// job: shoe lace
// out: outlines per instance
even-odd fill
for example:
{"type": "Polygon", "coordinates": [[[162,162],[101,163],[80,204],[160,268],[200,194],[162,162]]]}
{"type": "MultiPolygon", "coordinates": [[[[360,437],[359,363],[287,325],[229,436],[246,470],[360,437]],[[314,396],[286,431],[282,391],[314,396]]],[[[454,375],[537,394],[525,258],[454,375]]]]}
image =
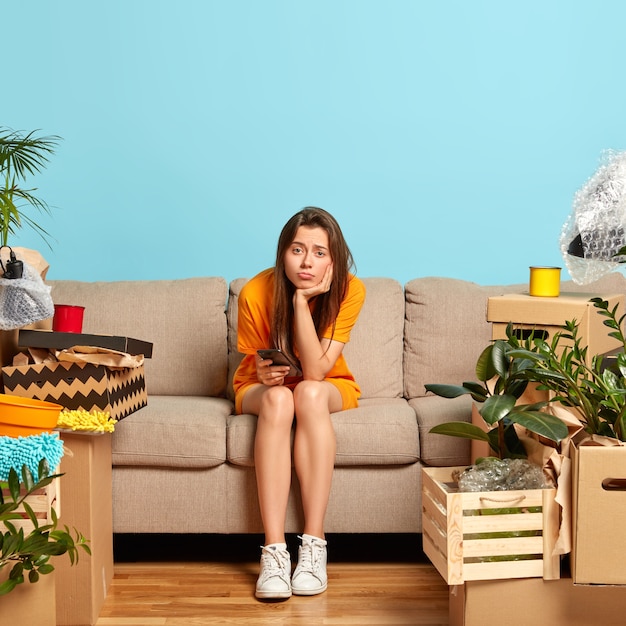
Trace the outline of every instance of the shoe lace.
{"type": "Polygon", "coordinates": [[[263,581],[276,576],[285,578],[289,562],[289,556],[286,551],[280,550],[269,549],[264,546],[261,546],[262,551],[261,555],[262,569],[262,576],[263,581]]]}
{"type": "Polygon", "coordinates": [[[299,553],[299,565],[301,570],[312,573],[317,571],[320,567],[322,554],[323,554],[323,547],[315,542],[312,542],[301,536],[298,537],[302,540],[300,555],[299,553]]]}

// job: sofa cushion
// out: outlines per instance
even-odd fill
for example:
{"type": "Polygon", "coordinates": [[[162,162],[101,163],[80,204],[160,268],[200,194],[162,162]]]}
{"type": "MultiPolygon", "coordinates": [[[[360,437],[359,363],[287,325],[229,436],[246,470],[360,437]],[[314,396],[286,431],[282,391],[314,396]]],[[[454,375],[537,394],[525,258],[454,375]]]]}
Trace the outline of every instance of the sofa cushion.
{"type": "Polygon", "coordinates": [[[404,368],[405,376],[405,396],[409,399],[426,395],[425,384],[434,383],[459,384],[464,381],[475,379],[475,365],[478,356],[491,339],[491,327],[486,318],[488,297],[496,295],[519,292],[524,287],[520,285],[483,287],[475,283],[449,278],[428,277],[412,280],[405,286],[406,306],[404,368]],[[473,332],[467,333],[469,327],[473,332]]]}
{"type": "Polygon", "coordinates": [[[85,306],[83,330],[88,333],[128,336],[153,343],[153,356],[145,362],[146,385],[149,395],[198,395],[225,396],[227,376],[226,283],[222,277],[206,277],[175,280],[104,282],[51,281],[53,302],[85,306]]]}
{"type": "Polygon", "coordinates": [[[387,278],[363,278],[363,282],[366,288],[366,299],[359,317],[351,334],[350,342],[344,348],[346,360],[360,387],[362,399],[379,398],[401,398],[403,391],[402,381],[403,373],[403,334],[405,306],[402,286],[397,281],[387,278]]]}
{"type": "Polygon", "coordinates": [[[403,398],[383,399],[362,399],[358,408],[340,412],[332,415],[337,441],[336,466],[402,465],[416,463],[419,459],[419,434],[414,412],[403,398]]]}
{"type": "MultiPolygon", "coordinates": [[[[416,462],[419,457],[419,436],[414,412],[404,399],[372,399],[361,401],[360,408],[334,413],[332,418],[337,440],[336,466],[402,465],[416,462]]],[[[229,462],[237,465],[254,466],[254,441],[257,419],[254,415],[246,415],[229,416],[227,426],[227,457],[229,462]]]]}
{"type": "MultiPolygon", "coordinates": [[[[366,297],[364,305],[344,351],[348,365],[361,388],[362,398],[398,398],[402,396],[402,367],[404,312],[404,296],[401,284],[391,278],[363,278],[363,282],[366,288],[366,297]]],[[[229,397],[232,398],[232,378],[242,356],[237,352],[237,314],[238,296],[247,279],[237,279],[231,282],[228,307],[229,361],[229,397]]]]}
{"type": "Polygon", "coordinates": [[[155,396],[150,398],[148,406],[130,415],[116,425],[112,440],[112,458],[114,466],[138,466],[192,468],[210,468],[224,463],[226,459],[226,422],[233,409],[232,403],[226,399],[188,396],[155,396]]]}

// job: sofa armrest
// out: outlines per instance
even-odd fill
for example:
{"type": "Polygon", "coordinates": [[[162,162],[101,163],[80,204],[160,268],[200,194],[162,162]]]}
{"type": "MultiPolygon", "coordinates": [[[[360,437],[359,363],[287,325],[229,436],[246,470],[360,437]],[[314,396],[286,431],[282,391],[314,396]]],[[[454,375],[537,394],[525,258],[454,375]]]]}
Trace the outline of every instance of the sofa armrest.
{"type": "Polygon", "coordinates": [[[445,435],[429,433],[431,429],[438,424],[454,421],[471,422],[471,413],[472,401],[469,395],[453,399],[449,399],[436,396],[427,396],[411,399],[409,403],[416,413],[420,442],[420,460],[426,465],[444,467],[470,464],[470,440],[445,435]]]}

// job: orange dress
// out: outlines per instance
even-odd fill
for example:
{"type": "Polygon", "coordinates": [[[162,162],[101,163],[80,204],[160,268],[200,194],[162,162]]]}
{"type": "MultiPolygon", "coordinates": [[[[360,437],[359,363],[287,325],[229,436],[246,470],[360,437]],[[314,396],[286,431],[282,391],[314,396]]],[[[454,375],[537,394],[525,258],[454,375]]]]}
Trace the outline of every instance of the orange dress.
{"type": "MultiPolygon", "coordinates": [[[[260,273],[245,284],[240,293],[238,307],[238,351],[245,355],[235,373],[233,381],[236,413],[241,413],[243,396],[250,386],[258,383],[255,356],[258,349],[270,347],[271,318],[273,307],[273,286],[274,280],[273,267],[260,273]]],[[[330,327],[324,333],[322,337],[345,343],[349,341],[351,331],[357,319],[365,299],[365,287],[361,280],[351,275],[349,281],[348,292],[341,305],[334,330],[330,327]]],[[[344,409],[357,407],[360,389],[348,367],[343,352],[325,379],[336,386],[341,393],[344,409]]],[[[302,377],[285,378],[285,384],[292,389],[301,381],[302,377]]]]}

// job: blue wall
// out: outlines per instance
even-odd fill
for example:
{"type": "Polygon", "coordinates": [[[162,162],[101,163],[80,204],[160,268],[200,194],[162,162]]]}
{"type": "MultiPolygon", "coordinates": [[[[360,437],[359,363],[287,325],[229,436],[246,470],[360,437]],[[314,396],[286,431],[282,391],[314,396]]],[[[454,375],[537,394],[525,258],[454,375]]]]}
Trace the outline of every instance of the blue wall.
{"type": "Polygon", "coordinates": [[[560,230],[570,212],[574,195],[599,166],[602,150],[626,148],[623,26],[626,21],[626,4],[620,0],[447,0],[345,0],[300,2],[284,0],[108,0],[104,2],[30,0],[6,3],[2,10],[3,83],[0,125],[20,130],[38,129],[65,138],[47,169],[32,182],[55,211],[41,222],[54,237],[50,251],[36,235],[24,231],[12,244],[39,248],[51,265],[48,277],[87,280],[169,278],[203,275],[248,276],[273,263],[276,240],[283,223],[301,207],[312,203],[332,211],[341,223],[362,276],[390,276],[404,282],[416,276],[441,275],[488,283],[527,281],[529,264],[562,264],[558,244],[560,230]]]}

